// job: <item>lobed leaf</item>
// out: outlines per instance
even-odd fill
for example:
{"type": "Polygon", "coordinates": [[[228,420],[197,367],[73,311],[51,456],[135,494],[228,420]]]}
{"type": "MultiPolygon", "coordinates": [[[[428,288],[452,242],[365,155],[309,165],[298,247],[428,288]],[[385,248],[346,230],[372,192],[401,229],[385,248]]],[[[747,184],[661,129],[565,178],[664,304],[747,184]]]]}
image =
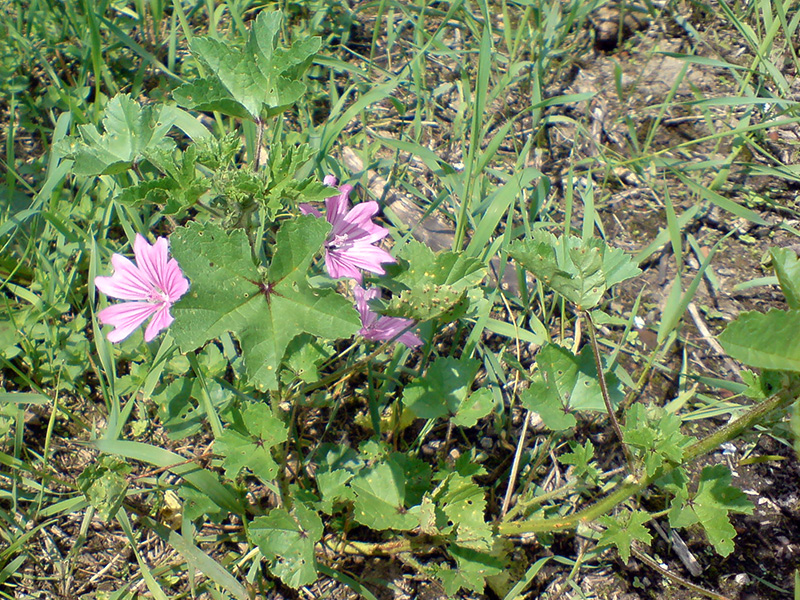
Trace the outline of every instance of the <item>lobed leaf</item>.
{"type": "Polygon", "coordinates": [[[308,215],[283,223],[276,236],[277,249],[269,269],[258,268],[253,262],[247,237],[242,229],[226,232],[217,225],[192,223],[178,230],[172,235],[173,253],[192,283],[190,290],[172,309],[175,319],[171,329],[178,345],[187,352],[229,331],[239,339],[248,377],[259,388],[276,389],[280,364],[289,343],[303,332],[322,339],[334,339],[352,336],[361,327],[358,314],[348,300],[333,290],[311,288],[306,276],[311,260],[320,250],[331,227],[323,220],[308,215]]]}

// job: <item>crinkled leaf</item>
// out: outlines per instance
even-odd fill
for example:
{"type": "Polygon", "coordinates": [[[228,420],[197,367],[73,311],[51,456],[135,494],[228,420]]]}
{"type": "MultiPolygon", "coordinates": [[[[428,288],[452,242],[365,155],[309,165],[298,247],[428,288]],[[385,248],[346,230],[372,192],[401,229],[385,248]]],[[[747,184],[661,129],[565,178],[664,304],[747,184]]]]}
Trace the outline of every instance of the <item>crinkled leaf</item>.
{"type": "Polygon", "coordinates": [[[638,275],[640,271],[631,258],[621,250],[612,248],[599,238],[585,241],[573,236],[560,238],[543,231],[535,231],[531,238],[514,242],[509,248],[509,254],[527,270],[533,274],[546,285],[582,309],[591,309],[597,305],[608,288],[617,283],[638,275]]]}
{"type": "Polygon", "coordinates": [[[323,530],[322,521],[316,512],[300,503],[295,503],[292,515],[284,508],[273,509],[268,515],[255,518],[249,528],[249,535],[264,556],[271,561],[270,571],[277,576],[287,585],[295,589],[313,583],[317,578],[314,556],[314,546],[321,538],[323,530]]]}
{"type": "Polygon", "coordinates": [[[445,566],[438,566],[433,569],[433,574],[440,579],[443,588],[447,597],[454,598],[460,589],[464,588],[480,594],[484,592],[486,578],[494,576],[502,572],[506,567],[505,561],[498,557],[495,552],[483,552],[470,548],[466,548],[451,544],[448,549],[449,553],[456,561],[456,569],[445,566]]]}
{"type": "Polygon", "coordinates": [[[750,312],[743,312],[731,323],[726,328],[718,338],[725,351],[732,357],[750,366],[764,369],[793,371],[800,372],[800,337],[797,333],[800,329],[800,310],[784,311],[772,308],[768,313],[750,312]]]}
{"type": "Polygon", "coordinates": [[[244,48],[239,48],[209,36],[194,39],[191,44],[191,51],[206,64],[217,80],[209,79],[177,88],[175,95],[176,100],[183,105],[204,110],[216,110],[244,118],[243,110],[254,120],[261,119],[263,110],[269,116],[281,113],[305,93],[305,86],[299,79],[320,47],[320,39],[316,37],[307,37],[295,42],[292,47],[285,49],[277,47],[282,15],[277,12],[261,12],[253,24],[244,48]]]}
{"type": "Polygon", "coordinates": [[[125,171],[135,162],[143,158],[146,150],[155,147],[174,148],[174,141],[166,136],[176,120],[175,108],[167,105],[142,106],[126,94],[118,94],[106,105],[102,118],[103,130],[102,134],[94,125],[78,125],[79,136],[71,136],[63,140],[58,147],[61,153],[75,161],[71,171],[78,175],[95,175],[119,173],[125,171]]]}
{"type": "MultiPolygon", "coordinates": [[[[529,388],[522,393],[521,398],[523,405],[530,410],[538,413],[549,428],[557,431],[573,427],[577,421],[572,413],[577,410],[587,410],[604,411],[605,407],[600,388],[595,362],[590,347],[586,345],[580,355],[576,356],[567,349],[555,344],[549,343],[539,351],[536,361],[538,369],[529,388]]],[[[623,399],[618,380],[613,374],[607,373],[605,377],[612,405],[615,406],[623,399]]]]}
{"type": "Polygon", "coordinates": [[[681,419],[674,414],[666,412],[663,408],[655,406],[647,407],[641,404],[634,404],[627,412],[625,422],[622,427],[623,440],[643,462],[648,476],[653,477],[664,463],[678,464],[682,462],[685,449],[694,442],[694,438],[685,435],[680,431],[681,419]]]}
{"type": "Polygon", "coordinates": [[[356,521],[375,530],[395,529],[400,530],[409,530],[420,525],[420,516],[408,511],[405,505],[406,496],[405,475],[404,470],[400,463],[392,458],[363,469],[353,478],[350,485],[355,494],[353,517],[356,521]]]}
{"type": "Polygon", "coordinates": [[[614,516],[605,516],[598,519],[606,528],[598,542],[598,546],[615,544],[624,563],[629,561],[631,550],[631,546],[634,540],[649,544],[652,538],[645,525],[651,518],[649,513],[640,510],[630,511],[625,511],[614,516]]]}
{"type": "Polygon", "coordinates": [[[720,555],[727,556],[734,550],[733,538],[737,534],[728,516],[731,512],[753,514],[753,505],[742,491],[730,485],[732,477],[729,469],[723,464],[703,468],[696,493],[690,500],[690,494],[684,490],[679,490],[674,500],[669,514],[671,527],[685,527],[699,522],[705,530],[709,540],[720,555]]]}
{"type": "Polygon", "coordinates": [[[189,351],[230,330],[240,341],[248,378],[260,388],[274,389],[277,385],[277,374],[287,346],[295,336],[305,332],[323,339],[350,337],[361,327],[358,314],[348,300],[333,290],[316,289],[309,285],[306,274],[311,261],[321,248],[330,228],[326,221],[308,215],[285,222],[276,235],[276,252],[266,274],[253,263],[247,238],[243,230],[228,232],[213,224],[201,225],[195,222],[176,230],[171,239],[173,253],[192,284],[189,292],[171,308],[175,319],[170,329],[182,351],[189,351]]]}
{"type": "Polygon", "coordinates": [[[456,413],[467,397],[480,364],[477,360],[467,358],[457,359],[450,357],[439,357],[430,366],[425,375],[414,380],[406,387],[403,393],[403,403],[420,418],[433,419],[456,413]]]}
{"type": "Polygon", "coordinates": [[[78,485],[89,503],[94,507],[98,516],[105,522],[114,517],[124,501],[128,487],[127,477],[131,471],[131,467],[124,461],[112,456],[101,456],[96,463],[85,468],[78,478],[78,485]]]}
{"type": "Polygon", "coordinates": [[[278,466],[272,458],[271,448],[286,441],[288,434],[286,427],[273,413],[269,406],[263,403],[247,403],[242,407],[239,428],[229,427],[214,441],[214,452],[223,456],[223,464],[228,478],[235,479],[242,470],[246,468],[266,482],[271,481],[277,473],[278,466]]]}
{"type": "Polygon", "coordinates": [[[448,252],[435,253],[424,244],[414,241],[402,248],[398,256],[399,264],[389,266],[387,270],[392,277],[383,282],[395,295],[385,308],[376,303],[376,307],[384,314],[422,321],[445,315],[449,318],[454,319],[464,314],[470,303],[467,293],[485,277],[486,267],[477,259],[460,253],[448,252]]]}
{"type": "Polygon", "coordinates": [[[319,378],[317,367],[321,362],[333,355],[333,348],[328,344],[322,342],[307,334],[302,334],[290,342],[285,354],[285,366],[288,371],[285,383],[290,383],[295,377],[306,383],[316,382],[319,378]]]}

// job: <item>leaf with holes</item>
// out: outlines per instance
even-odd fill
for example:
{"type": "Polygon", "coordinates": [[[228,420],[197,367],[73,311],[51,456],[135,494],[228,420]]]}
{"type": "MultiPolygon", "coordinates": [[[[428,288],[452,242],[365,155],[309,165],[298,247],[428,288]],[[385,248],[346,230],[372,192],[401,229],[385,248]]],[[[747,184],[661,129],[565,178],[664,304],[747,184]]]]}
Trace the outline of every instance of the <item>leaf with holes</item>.
{"type": "Polygon", "coordinates": [[[443,531],[450,535],[453,542],[462,547],[482,551],[488,551],[492,545],[492,531],[485,518],[486,503],[484,490],[469,478],[453,472],[436,491],[434,499],[448,520],[447,524],[448,528],[443,531]]]}
{"type": "Polygon", "coordinates": [[[279,467],[272,458],[271,448],[286,441],[288,433],[286,427],[273,413],[267,404],[246,402],[240,412],[235,410],[233,422],[214,442],[214,452],[223,456],[223,464],[228,478],[235,479],[243,469],[247,469],[266,482],[273,480],[279,467]]]}
{"type": "Polygon", "coordinates": [[[295,589],[312,584],[317,578],[314,556],[314,546],[321,539],[323,531],[322,521],[316,512],[300,503],[295,503],[292,514],[283,508],[273,509],[268,515],[255,518],[248,529],[249,536],[266,558],[271,561],[270,571],[277,576],[287,585],[295,589]]]}
{"type": "MultiPolygon", "coordinates": [[[[589,346],[584,347],[580,355],[576,356],[567,349],[549,342],[541,349],[536,358],[538,369],[528,389],[521,394],[523,406],[539,414],[546,425],[552,430],[559,431],[573,427],[577,422],[573,413],[578,410],[605,411],[605,405],[603,400],[593,355],[589,346]]],[[[619,387],[619,380],[609,372],[605,376],[612,407],[620,403],[623,395],[619,387]]]]}
{"type": "Polygon", "coordinates": [[[403,247],[398,255],[398,265],[387,265],[387,273],[392,276],[383,280],[382,284],[393,292],[393,297],[390,302],[383,304],[376,302],[376,309],[385,315],[408,318],[423,321],[442,316],[451,319],[459,318],[468,309],[470,302],[467,292],[478,285],[485,275],[486,268],[479,260],[460,253],[448,252],[435,253],[425,245],[415,241],[403,247]]]}
{"type": "Polygon", "coordinates": [[[170,329],[182,351],[188,352],[229,331],[239,339],[248,377],[259,389],[277,389],[277,374],[287,347],[298,334],[307,333],[317,338],[328,340],[353,336],[362,324],[351,302],[334,290],[313,288],[308,282],[307,271],[312,259],[321,249],[330,227],[327,222],[309,215],[296,218],[283,224],[276,235],[276,252],[268,268],[259,268],[254,264],[246,234],[241,230],[225,231],[217,225],[192,223],[177,230],[171,237],[172,251],[191,283],[190,291],[171,308],[175,319],[170,329]]]}
{"type": "Polygon", "coordinates": [[[114,517],[125,499],[128,486],[127,476],[131,473],[131,468],[124,460],[111,456],[101,456],[96,463],[85,468],[78,478],[78,486],[88,501],[95,509],[99,518],[105,522],[114,517]]]}

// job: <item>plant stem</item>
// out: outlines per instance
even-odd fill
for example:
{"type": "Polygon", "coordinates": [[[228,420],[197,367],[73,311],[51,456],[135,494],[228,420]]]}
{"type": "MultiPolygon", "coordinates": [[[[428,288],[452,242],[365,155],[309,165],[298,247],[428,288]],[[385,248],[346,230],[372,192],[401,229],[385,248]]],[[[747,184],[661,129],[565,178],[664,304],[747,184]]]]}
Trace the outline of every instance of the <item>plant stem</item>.
{"type": "MultiPolygon", "coordinates": [[[[618,487],[608,495],[580,511],[568,516],[500,523],[497,530],[500,535],[511,536],[536,532],[547,532],[575,528],[580,522],[590,522],[608,513],[615,507],[644,489],[656,479],[667,474],[680,465],[674,465],[673,467],[657,473],[651,477],[643,477],[637,481],[631,475],[618,487]]],[[[795,382],[780,390],[775,395],[755,406],[739,418],[693,444],[685,450],[682,464],[688,463],[737,437],[745,431],[751,429],[766,415],[776,409],[788,407],[800,394],[800,382],[795,382]]]]}
{"type": "Polygon", "coordinates": [[[605,378],[602,360],[596,336],[596,330],[589,311],[584,309],[583,314],[588,326],[590,337],[591,345],[595,361],[601,392],[611,424],[617,436],[622,448],[628,466],[631,473],[635,472],[634,470],[635,464],[630,451],[624,441],[622,431],[612,406],[605,378]]]}

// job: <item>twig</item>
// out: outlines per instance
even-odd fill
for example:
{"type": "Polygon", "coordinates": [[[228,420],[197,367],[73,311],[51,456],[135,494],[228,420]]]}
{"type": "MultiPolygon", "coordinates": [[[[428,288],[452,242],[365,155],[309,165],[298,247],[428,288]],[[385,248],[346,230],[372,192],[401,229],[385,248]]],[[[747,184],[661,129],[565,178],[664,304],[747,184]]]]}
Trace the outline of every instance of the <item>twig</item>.
{"type": "Polygon", "coordinates": [[[525,414],[524,421],[516,449],[510,473],[506,492],[501,509],[500,518],[505,516],[509,508],[514,489],[517,476],[523,448],[525,443],[528,424],[530,419],[531,410],[527,410],[525,414]]]}
{"type": "Polygon", "coordinates": [[[719,356],[723,357],[723,361],[729,370],[739,375],[740,371],[739,367],[729,358],[724,350],[717,340],[713,337],[702,318],[694,302],[688,303],[688,310],[696,327],[703,338],[719,356]]]}
{"type": "Polygon", "coordinates": [[[727,597],[692,583],[663,567],[645,553],[639,550],[632,543],[631,551],[638,559],[667,578],[681,585],[694,592],[716,600],[731,600],[727,597]]]}

